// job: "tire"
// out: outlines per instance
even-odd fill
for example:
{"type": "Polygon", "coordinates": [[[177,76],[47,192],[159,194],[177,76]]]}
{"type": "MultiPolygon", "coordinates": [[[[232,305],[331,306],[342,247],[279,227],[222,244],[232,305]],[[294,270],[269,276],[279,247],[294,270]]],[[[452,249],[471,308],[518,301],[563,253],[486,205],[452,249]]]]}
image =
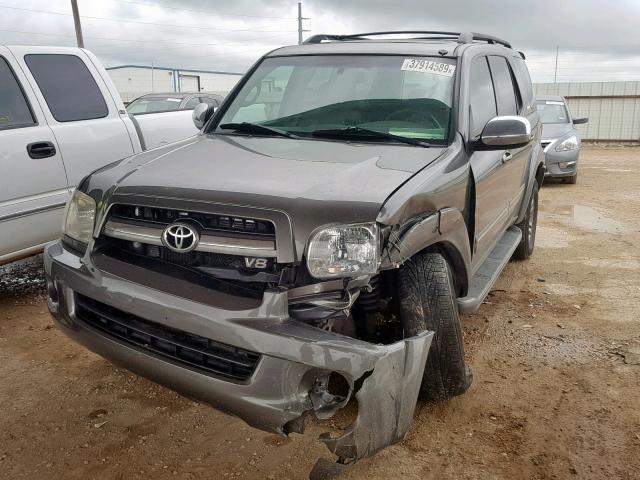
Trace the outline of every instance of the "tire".
{"type": "Polygon", "coordinates": [[[576,184],[577,182],[577,178],[578,176],[576,171],[576,174],[572,176],[568,177],[566,177],[563,179],[564,183],[571,184],[576,184]]]}
{"type": "Polygon", "coordinates": [[[413,336],[424,330],[433,330],[435,334],[428,354],[420,391],[420,398],[427,400],[445,400],[464,393],[472,383],[472,374],[464,359],[463,340],[451,270],[445,258],[440,253],[423,253],[418,254],[402,266],[398,275],[398,287],[400,311],[400,318],[403,326],[405,337],[413,336]]]}
{"type": "Polygon", "coordinates": [[[520,242],[513,255],[516,260],[524,260],[529,258],[534,251],[537,226],[538,202],[538,186],[537,181],[534,181],[533,187],[525,215],[522,221],[516,225],[522,232],[522,237],[520,242]]]}

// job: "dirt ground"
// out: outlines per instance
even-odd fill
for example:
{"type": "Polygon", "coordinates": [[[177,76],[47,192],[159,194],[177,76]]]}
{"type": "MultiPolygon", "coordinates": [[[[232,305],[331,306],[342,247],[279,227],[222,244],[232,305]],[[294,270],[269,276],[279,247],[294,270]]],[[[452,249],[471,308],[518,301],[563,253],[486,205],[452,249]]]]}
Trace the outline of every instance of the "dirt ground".
{"type": "MultiPolygon", "coordinates": [[[[578,185],[548,184],[541,191],[537,248],[530,261],[510,264],[478,313],[463,319],[467,353],[476,379],[467,394],[442,404],[419,403],[412,428],[404,441],[354,465],[345,479],[435,478],[478,479],[550,478],[639,479],[640,469],[640,149],[587,149],[583,154],[578,185]]],[[[274,479],[305,479],[318,456],[331,457],[315,437],[326,429],[314,422],[305,434],[284,438],[260,432],[235,419],[115,367],[66,339],[53,325],[46,306],[38,259],[2,269],[0,276],[0,477],[38,479],[142,478],[215,479],[221,478],[274,479]]]]}

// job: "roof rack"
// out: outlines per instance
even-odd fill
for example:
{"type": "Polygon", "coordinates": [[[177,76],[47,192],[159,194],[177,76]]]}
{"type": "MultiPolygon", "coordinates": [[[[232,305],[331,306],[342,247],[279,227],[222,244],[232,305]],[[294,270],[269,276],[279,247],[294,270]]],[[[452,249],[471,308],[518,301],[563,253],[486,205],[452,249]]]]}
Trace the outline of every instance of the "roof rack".
{"type": "Polygon", "coordinates": [[[326,41],[366,40],[365,37],[395,35],[416,35],[411,39],[454,39],[459,43],[471,43],[475,41],[481,41],[493,44],[499,44],[509,48],[513,48],[509,42],[493,36],[479,33],[467,32],[431,31],[391,31],[373,32],[345,35],[319,34],[311,37],[304,41],[305,44],[317,44],[326,41]]]}

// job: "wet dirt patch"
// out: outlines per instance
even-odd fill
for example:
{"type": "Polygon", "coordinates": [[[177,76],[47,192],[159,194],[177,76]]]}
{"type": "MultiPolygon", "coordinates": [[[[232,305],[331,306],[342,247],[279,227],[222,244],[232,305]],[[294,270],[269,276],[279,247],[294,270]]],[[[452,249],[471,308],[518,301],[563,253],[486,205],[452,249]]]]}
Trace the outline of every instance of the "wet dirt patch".
{"type": "Polygon", "coordinates": [[[629,229],[623,224],[613,218],[612,214],[604,210],[584,205],[574,205],[572,217],[570,221],[576,227],[581,229],[600,233],[619,234],[629,233],[629,229]]]}

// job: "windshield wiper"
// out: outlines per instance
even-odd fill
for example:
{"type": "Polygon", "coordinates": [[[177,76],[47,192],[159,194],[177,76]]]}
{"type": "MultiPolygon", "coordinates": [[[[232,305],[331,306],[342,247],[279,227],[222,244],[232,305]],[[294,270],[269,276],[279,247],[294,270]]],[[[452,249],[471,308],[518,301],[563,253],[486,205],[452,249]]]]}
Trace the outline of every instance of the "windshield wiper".
{"type": "Polygon", "coordinates": [[[418,139],[406,137],[389,133],[361,127],[357,126],[334,129],[325,129],[315,130],[311,132],[311,135],[316,136],[324,136],[328,137],[335,136],[345,136],[354,138],[361,137],[383,138],[427,148],[434,145],[431,144],[418,139]]]}
{"type": "Polygon", "coordinates": [[[273,134],[284,137],[291,138],[300,138],[295,135],[284,130],[279,129],[259,124],[247,122],[242,122],[240,123],[228,123],[219,125],[219,128],[224,129],[231,129],[239,132],[261,134],[273,134]]]}

